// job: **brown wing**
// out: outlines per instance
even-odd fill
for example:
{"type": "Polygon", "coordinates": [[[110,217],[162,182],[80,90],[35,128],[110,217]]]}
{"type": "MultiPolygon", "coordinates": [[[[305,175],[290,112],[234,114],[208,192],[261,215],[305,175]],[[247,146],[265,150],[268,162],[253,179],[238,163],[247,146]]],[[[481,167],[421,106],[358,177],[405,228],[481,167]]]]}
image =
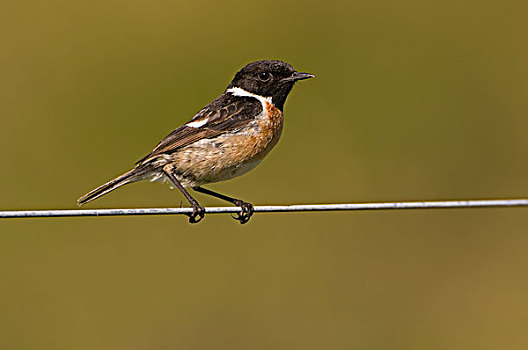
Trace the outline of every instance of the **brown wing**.
{"type": "Polygon", "coordinates": [[[169,154],[188,145],[205,138],[211,138],[224,133],[236,131],[255,119],[256,116],[262,112],[262,106],[260,102],[254,98],[250,97],[246,97],[234,96],[230,94],[223,94],[204,108],[190,120],[187,124],[180,127],[172,132],[159,143],[150,154],[141,159],[137,163],[145,163],[162,154],[169,154]],[[193,122],[197,127],[185,126],[193,122]]]}

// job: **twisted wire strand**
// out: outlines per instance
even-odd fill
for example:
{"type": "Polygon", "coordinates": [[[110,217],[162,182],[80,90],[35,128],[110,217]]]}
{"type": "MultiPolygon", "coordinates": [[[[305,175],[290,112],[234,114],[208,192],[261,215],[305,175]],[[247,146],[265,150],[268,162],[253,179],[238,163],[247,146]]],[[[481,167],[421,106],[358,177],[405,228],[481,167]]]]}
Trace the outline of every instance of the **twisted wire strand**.
{"type": "MultiPolygon", "coordinates": [[[[528,207],[528,199],[494,199],[490,200],[465,200],[431,201],[390,202],[333,204],[293,205],[254,206],[254,212],[266,212],[270,213],[287,212],[309,212],[371,210],[399,210],[422,209],[446,209],[469,208],[487,208],[510,207],[528,207]]],[[[189,214],[192,212],[192,208],[132,208],[128,209],[76,209],[72,210],[68,209],[62,210],[20,210],[0,211],[0,218],[30,218],[63,217],[102,216],[158,215],[166,215],[189,214]]],[[[237,207],[206,207],[206,214],[229,213],[237,213],[241,209],[237,207]]]]}

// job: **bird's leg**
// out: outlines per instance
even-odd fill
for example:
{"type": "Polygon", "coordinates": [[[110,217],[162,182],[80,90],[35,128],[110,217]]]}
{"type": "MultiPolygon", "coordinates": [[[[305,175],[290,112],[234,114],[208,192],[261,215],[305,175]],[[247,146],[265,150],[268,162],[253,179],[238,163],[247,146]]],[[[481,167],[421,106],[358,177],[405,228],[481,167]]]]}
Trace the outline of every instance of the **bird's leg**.
{"type": "Polygon", "coordinates": [[[205,214],[205,208],[199,205],[197,201],[189,194],[173,174],[173,167],[167,164],[163,169],[164,174],[168,177],[187,199],[191,205],[193,209],[192,213],[188,215],[190,223],[197,223],[202,220],[205,214]]]}
{"type": "Polygon", "coordinates": [[[241,212],[236,214],[238,215],[232,217],[237,220],[242,224],[248,222],[254,212],[253,205],[250,203],[221,194],[204,188],[197,186],[199,187],[193,187],[194,190],[201,193],[213,196],[220,199],[227,201],[241,208],[241,212]]]}

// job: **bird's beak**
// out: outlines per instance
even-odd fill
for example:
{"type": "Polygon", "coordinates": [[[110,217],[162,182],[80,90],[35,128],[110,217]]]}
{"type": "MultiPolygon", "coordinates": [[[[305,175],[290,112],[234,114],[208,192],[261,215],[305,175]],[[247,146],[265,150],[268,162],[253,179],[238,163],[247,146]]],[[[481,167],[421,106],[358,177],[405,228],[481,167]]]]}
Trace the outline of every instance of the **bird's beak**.
{"type": "Polygon", "coordinates": [[[295,81],[307,79],[316,77],[315,76],[314,74],[308,73],[294,72],[291,76],[283,79],[281,80],[286,81],[295,81]]]}

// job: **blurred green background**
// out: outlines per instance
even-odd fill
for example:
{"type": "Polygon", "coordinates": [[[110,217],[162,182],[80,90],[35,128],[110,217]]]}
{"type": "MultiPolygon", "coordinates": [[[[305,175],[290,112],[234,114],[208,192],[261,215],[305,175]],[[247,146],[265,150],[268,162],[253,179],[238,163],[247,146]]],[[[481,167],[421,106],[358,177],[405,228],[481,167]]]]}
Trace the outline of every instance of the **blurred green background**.
{"type": "MultiPolygon", "coordinates": [[[[264,1],[5,1],[0,5],[0,141],[2,158],[0,209],[75,208],[76,198],[129,168],[162,138],[222,92],[234,73],[249,61],[268,58],[284,60],[318,78],[297,84],[285,107],[286,122],[282,140],[261,166],[243,177],[208,187],[259,205],[479,198],[527,197],[528,59],[526,1],[264,1]]],[[[426,211],[258,214],[243,227],[226,215],[209,215],[198,225],[189,225],[184,216],[1,220],[0,229],[0,349],[525,349],[528,345],[528,211],[524,209],[430,210],[426,211]]],[[[160,184],[140,183],[125,187],[87,206],[91,208],[179,206],[184,197],[160,184]]],[[[225,203],[196,194],[201,204],[218,206],[225,203]]]]}

